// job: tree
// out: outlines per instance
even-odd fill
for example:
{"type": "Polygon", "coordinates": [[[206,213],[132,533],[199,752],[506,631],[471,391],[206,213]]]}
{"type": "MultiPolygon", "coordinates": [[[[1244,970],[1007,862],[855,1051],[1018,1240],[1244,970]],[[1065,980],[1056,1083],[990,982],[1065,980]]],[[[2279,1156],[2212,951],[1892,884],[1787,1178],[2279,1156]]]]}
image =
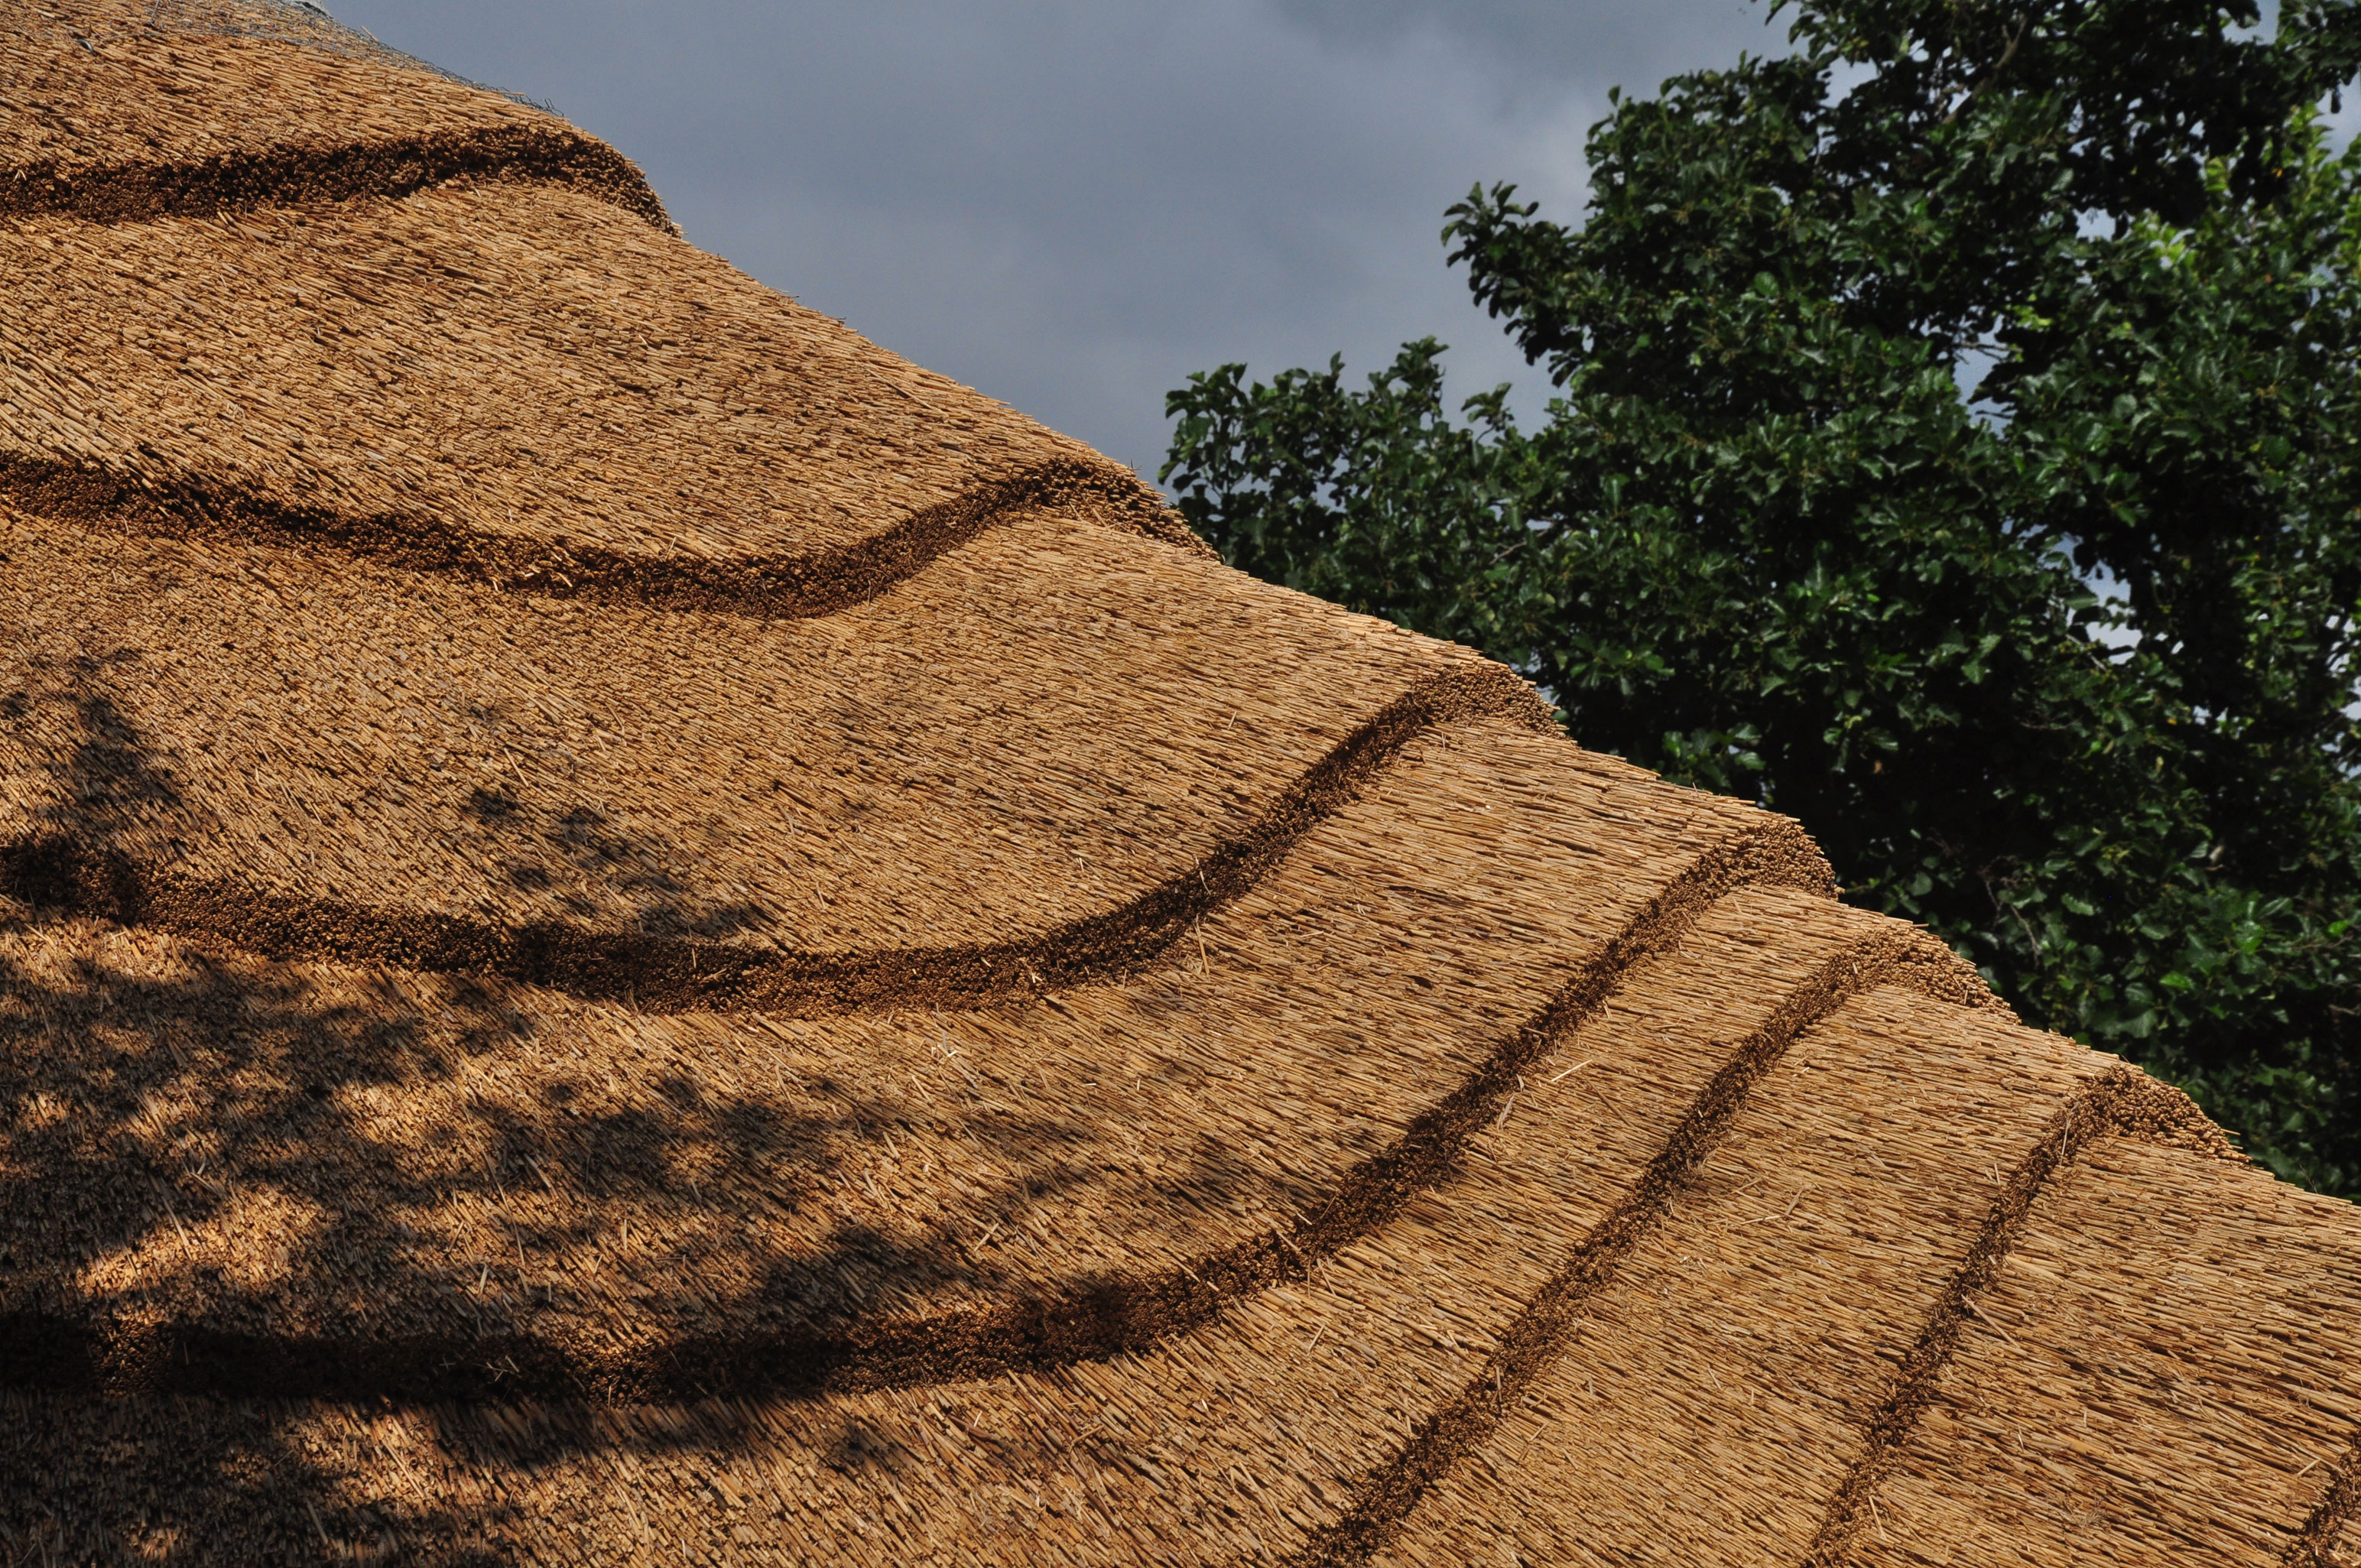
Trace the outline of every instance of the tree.
{"type": "Polygon", "coordinates": [[[2165,0],[1802,0],[1791,7],[1793,55],[1673,78],[1653,99],[1618,97],[1591,135],[1587,221],[1565,228],[1498,185],[1449,210],[1448,260],[1559,390],[1538,429],[1520,429],[1499,389],[1445,409],[1439,344],[1422,341],[1356,389],[1339,362],[1251,383],[1237,364],[1194,376],[1168,402],[1178,422],[1165,474],[1195,527],[1246,570],[1490,652],[1541,684],[1583,743],[1796,816],[1820,839],[1855,902],[1926,923],[1971,959],[2027,1019],[2132,1056],[2181,1084],[2284,1177],[2361,1194],[2361,759],[2355,614],[2361,594],[2361,158],[2333,152],[2320,112],[2361,62],[2361,13],[2351,0],[2289,0],[2268,38],[2251,5],[2165,0]]]}

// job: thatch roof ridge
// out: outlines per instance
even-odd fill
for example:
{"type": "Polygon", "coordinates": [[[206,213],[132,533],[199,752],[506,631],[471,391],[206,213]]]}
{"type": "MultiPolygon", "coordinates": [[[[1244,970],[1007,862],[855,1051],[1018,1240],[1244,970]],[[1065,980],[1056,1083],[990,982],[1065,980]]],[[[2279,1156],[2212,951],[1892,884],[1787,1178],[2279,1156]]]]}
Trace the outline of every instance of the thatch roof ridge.
{"type": "MultiPolygon", "coordinates": [[[[633,164],[548,111],[437,72],[316,16],[270,0],[217,0],[170,7],[63,0],[70,20],[0,31],[0,219],[17,218],[23,264],[76,238],[24,227],[49,219],[115,225],[194,220],[198,246],[209,232],[243,239],[232,214],[268,207],[332,214],[357,203],[511,187],[619,205],[670,236],[677,233],[633,164]],[[250,77],[241,115],[222,120],[188,94],[219,89],[225,72],[250,77]]],[[[557,536],[469,526],[469,506],[420,506],[413,477],[387,486],[280,488],[272,468],[321,469],[300,457],[364,444],[323,438],[319,416],[352,403],[348,390],[238,413],[252,445],[257,412],[283,418],[295,462],[222,471],[217,450],[184,443],[187,422],[109,435],[23,366],[0,408],[0,481],[29,507],[116,526],[295,539],[533,591],[782,615],[819,614],[873,594],[1016,509],[1089,497],[1103,519],[1202,554],[1203,545],[1128,471],[873,347],[826,319],[791,310],[790,333],[907,398],[918,416],[950,411],[959,424],[939,438],[974,447],[965,486],[814,548],[712,558],[697,549],[648,552],[609,543],[639,532],[579,527],[557,536]]],[[[95,283],[90,300],[60,302],[78,335],[107,331],[93,315],[120,302],[120,279],[170,277],[170,250],[132,268],[49,263],[53,277],[95,283]]],[[[254,253],[261,271],[292,276],[316,258],[318,234],[281,228],[282,248],[254,253]]],[[[282,334],[288,288],[247,285],[255,306],[282,334]]],[[[459,270],[443,308],[478,311],[485,293],[459,270]]],[[[548,357],[533,373],[579,379],[566,358],[548,357]]],[[[617,379],[631,396],[647,392],[626,370],[617,379]]],[[[818,510],[846,510],[840,497],[824,493],[818,510]]],[[[385,411],[407,427],[416,416],[397,404],[385,411]]],[[[523,300],[520,320],[553,313],[523,300]]],[[[697,389],[725,403],[745,392],[697,389]]],[[[461,223],[485,222],[480,203],[461,223]]]]}
{"type": "Polygon", "coordinates": [[[2183,1095],[2133,1070],[2011,1027],[1998,1060],[2036,1080],[2015,1096],[1959,1080],[1960,1051],[1926,1031],[1947,1009],[1885,989],[1855,997],[1806,1033],[1732,1132],[1720,1178],[1688,1184],[1657,1239],[1561,1326],[1568,1335],[1537,1376],[1509,1376],[1496,1403],[1488,1368],[1467,1383],[1472,1440],[1409,1506],[1365,1508],[1358,1530],[1331,1531],[1332,1560],[1435,1564],[1486,1561],[1510,1549],[1538,1562],[1637,1554],[1827,1565],[1969,1561],[2314,1563],[2305,1543],[2334,1541],[2341,1476],[2361,1458],[2349,1410],[2316,1403],[2340,1380],[2316,1358],[2350,1357],[2359,1223],[2349,1206],[2290,1191],[2236,1155],[2183,1095]],[[2186,1299],[2157,1311],[2157,1271],[2194,1267],[2215,1301],[2227,1281],[2261,1332],[2188,1321],[2186,1299]],[[1829,1186],[1850,1162],[1883,1162],[1896,1190],[1828,1234],[1829,1186]],[[2089,1200],[2092,1184],[2121,1229],[2165,1232],[2153,1256],[2128,1259],[2095,1229],[2056,1230],[2059,1209],[2089,1200]],[[1960,1227],[1927,1257],[1905,1230],[1936,1200],[1960,1227]],[[2122,1321],[2044,1323],[2046,1301],[2086,1293],[2122,1321]],[[1957,1479],[1961,1433],[1986,1440],[2007,1475],[1957,1479]],[[1918,1121],[1889,1113],[1889,1098],[1917,1092],[1960,1114],[1918,1121]],[[2186,1412],[2173,1443],[2142,1431],[2143,1405],[2186,1412]],[[1877,1098],[1824,1108],[1798,1095],[1806,1081],[1829,1099],[1850,1076],[1877,1098]],[[2175,1464],[2212,1467],[2207,1494],[2179,1486],[2175,1464]],[[2129,1160],[2172,1179],[2126,1184],[2112,1174],[2129,1160]],[[2010,1131],[1997,1149],[1978,1123],[2004,1109],[2010,1131]],[[2023,1396],[2027,1386],[2055,1390],[2037,1418],[2023,1396]],[[1798,1114],[1808,1123],[1780,1150],[1779,1122],[1798,1114]],[[1948,1518],[1929,1515],[1930,1493],[1949,1493],[1948,1518]],[[1806,1396],[1789,1378],[1825,1366],[1806,1396]],[[1988,1387],[1994,1367],[2015,1384],[2008,1393],[1988,1387]]]}
{"type": "Polygon", "coordinates": [[[457,181],[428,185],[397,202],[365,199],[101,225],[69,213],[0,224],[0,253],[26,281],[16,326],[21,351],[0,367],[0,450],[23,504],[126,530],[289,542],[541,593],[777,615],[822,614],[875,594],[950,547],[1027,508],[1061,504],[1203,556],[1203,547],[1133,474],[943,378],[925,372],[569,186],[457,181]],[[251,339],[259,352],[220,359],[206,345],[251,339]],[[465,419],[464,410],[487,403],[503,410],[498,423],[465,419]],[[628,333],[601,318],[620,308],[634,313],[628,333]],[[847,421],[859,420],[863,441],[846,449],[847,421]]]}
{"type": "MultiPolygon", "coordinates": [[[[493,93],[520,104],[555,115],[551,105],[469,78],[386,44],[366,30],[338,21],[326,9],[308,0],[148,0],[130,27],[155,33],[250,38],[324,51],[407,71],[422,72],[461,86],[493,93]]],[[[90,19],[123,27],[121,16],[100,12],[90,19]]],[[[78,38],[91,36],[69,26],[64,31],[78,38]]]]}
{"type": "MultiPolygon", "coordinates": [[[[1312,1537],[1295,1561],[1322,1565],[1365,1563],[1394,1542],[1431,1488],[1496,1429],[1501,1407],[1531,1387],[1567,1347],[1584,1299],[1602,1288],[1644,1230],[1664,1220],[1679,1177],[1733,1112],[1741,1092],[1718,1081],[1700,1101],[1697,1122],[1686,1122],[1644,1180],[1571,1256],[1455,1401],[1432,1412],[1384,1466],[1366,1478],[1337,1519],[1312,1537]]],[[[1866,1502],[1924,1410],[1971,1313],[1973,1296],[1989,1288],[2014,1237],[2048,1179],[2081,1150],[2109,1135],[2197,1150],[2206,1157],[2245,1163],[2185,1095],[2120,1064],[2089,1084],[2057,1113],[2050,1128],[2009,1177],[1961,1266],[1952,1275],[1898,1369],[1871,1427],[1867,1443],[1828,1503],[1804,1561],[1807,1568],[1839,1568],[1855,1534],[1868,1526],[1866,1502]]],[[[1733,1074],[1758,1076],[1796,1031],[1760,1035],[1732,1059],[1733,1074]]],[[[1833,1011],[1845,995],[1834,993],[1781,1011],[1806,1013],[1813,1022],[1833,1011]]],[[[1842,967],[1874,971],[1881,959],[1847,955],[1842,967]]]]}
{"type": "Polygon", "coordinates": [[[274,546],[224,546],[82,531],[0,507],[0,545],[14,561],[0,607],[27,634],[7,654],[16,744],[47,760],[11,793],[12,879],[43,895],[280,954],[374,959],[549,983],[664,1007],[828,1009],[894,994],[895,955],[918,951],[905,996],[969,994],[1021,961],[1048,974],[1095,972],[1059,931],[1104,957],[1143,950],[1144,916],[1212,905],[1214,881],[1300,837],[1310,802],[1347,798],[1386,751],[1448,718],[1486,711],[1540,716],[1529,692],[1481,662],[1270,592],[1180,553],[1066,515],[1028,513],[870,601],[830,617],[781,621],[569,603],[274,546]],[[960,667],[992,671],[991,685],[938,678],[960,667]],[[269,778],[274,814],[257,817],[251,790],[269,778]],[[80,583],[98,596],[60,598],[41,583],[80,583]],[[1194,595],[1182,627],[1167,616],[1172,595],[1194,595]],[[1174,818],[1175,792],[1214,806],[1174,818]],[[650,638],[676,645],[652,665],[650,638]]]}

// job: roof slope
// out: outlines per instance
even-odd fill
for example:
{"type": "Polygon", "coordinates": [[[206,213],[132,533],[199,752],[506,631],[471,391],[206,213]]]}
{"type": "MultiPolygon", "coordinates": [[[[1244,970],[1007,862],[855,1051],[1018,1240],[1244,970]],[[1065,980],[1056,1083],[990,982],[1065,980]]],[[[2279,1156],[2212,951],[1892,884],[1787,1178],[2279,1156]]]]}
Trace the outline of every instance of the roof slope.
{"type": "Polygon", "coordinates": [[[1507,670],[1223,569],[1127,471],[760,288],[680,241],[629,163],[545,112],[448,80],[282,6],[52,0],[0,26],[0,1543],[13,1559],[1433,1563],[2333,1563],[2361,1487],[2361,1222],[2248,1168],[2175,1091],[2015,1020],[1923,932],[1835,903],[1827,865],[1793,824],[1580,751],[1507,670]]]}

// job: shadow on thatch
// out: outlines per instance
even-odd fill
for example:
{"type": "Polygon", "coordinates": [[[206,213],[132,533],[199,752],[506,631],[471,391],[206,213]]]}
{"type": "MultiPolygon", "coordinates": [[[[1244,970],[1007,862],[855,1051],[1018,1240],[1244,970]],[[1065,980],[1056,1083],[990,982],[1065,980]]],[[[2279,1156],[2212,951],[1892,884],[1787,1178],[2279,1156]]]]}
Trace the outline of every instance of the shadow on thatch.
{"type": "MultiPolygon", "coordinates": [[[[728,1195],[758,1192],[790,1208],[812,1202],[896,1108],[840,1082],[793,1102],[656,1073],[637,1105],[604,1111],[564,1076],[539,1078],[538,1101],[466,1091],[472,1073],[507,1074],[559,1044],[565,1019],[499,980],[324,970],[196,948],[161,935],[26,907],[0,919],[0,1102],[16,1107],[0,1211],[17,1215],[0,1321],[0,1386],[47,1390],[44,1441],[22,1452],[106,1455],[103,1481],[51,1473],[12,1475],[15,1519],[73,1520],[77,1497],[152,1489],[186,1530],[191,1494],[221,1501],[222,1516],[324,1542],[438,1537],[494,1520],[483,1498],[423,1512],[352,1495],[352,1472],[317,1456],[321,1424],[430,1432],[434,1464],[489,1458],[528,1466],[586,1452],[758,1445],[760,1421],[728,1398],[785,1399],[1102,1358],[1203,1323],[1230,1301],[1368,1234],[1437,1179],[1547,1044],[1598,1009],[1636,962],[1664,948],[1732,885],[1761,878],[1817,885],[1826,868],[1774,828],[1734,835],[1684,872],[1463,1084],[1329,1192],[1282,1194],[1310,1216],[1290,1234],[1253,1234],[1168,1277],[1079,1280],[1032,1297],[950,1233],[824,1223],[793,1253],[747,1245],[728,1195]],[[664,1266],[636,1268],[629,1301],[534,1272],[527,1261],[597,1247],[620,1216],[660,1228],[664,1266]],[[434,1102],[442,1119],[394,1138],[368,1106],[389,1095],[434,1102]],[[1000,1301],[980,1309],[880,1314],[873,1301],[939,1299],[950,1287],[1000,1301]],[[434,1245],[412,1222],[474,1215],[462,1245],[434,1245]],[[616,1419],[615,1404],[671,1405],[680,1420],[616,1419]],[[515,1201],[538,1186],[556,1201],[534,1212],[515,1201]]],[[[41,832],[103,862],[118,839],[181,804],[170,776],[97,688],[96,664],[75,670],[77,743],[62,749],[41,832]]],[[[1105,1173],[1067,1166],[1078,1135],[1055,1117],[1001,1113],[966,1127],[1002,1167],[1011,1209],[1078,1184],[1111,1198],[1105,1173]]],[[[620,868],[642,858],[595,820],[542,821],[498,792],[478,792],[469,809],[487,829],[620,868]]],[[[1198,1147],[1190,1185],[1218,1197],[1265,1198],[1272,1178],[1217,1139],[1198,1147]]],[[[899,1464],[895,1441],[840,1412],[807,1406],[805,1420],[840,1422],[829,1462],[849,1471],[899,1464]]]]}
{"type": "Polygon", "coordinates": [[[575,919],[509,924],[461,913],[382,907],[263,892],[232,878],[189,875],[173,864],[185,842],[219,836],[216,825],[187,813],[124,718],[86,687],[83,657],[69,688],[8,700],[78,710],[82,725],[74,737],[42,736],[35,749],[60,752],[54,806],[37,815],[38,832],[0,841],[0,894],[58,912],[153,930],[267,959],[312,959],[504,980],[653,1013],[754,1012],[795,1017],[977,1008],[1126,977],[1161,959],[1187,932],[1257,885],[1310,830],[1352,802],[1418,738],[1447,723],[1491,716],[1554,733],[1548,712],[1521,680],[1495,666],[1447,672],[1421,680],[1351,732],[1275,798],[1260,817],[1179,872],[1113,906],[1012,941],[830,950],[796,949],[727,941],[767,924],[763,911],[744,902],[701,908],[669,867],[686,859],[672,843],[621,837],[589,806],[528,807],[500,788],[479,788],[443,830],[465,853],[494,861],[509,884],[533,891],[566,879],[630,914],[627,930],[575,919]],[[159,810],[183,834],[159,857],[159,810]],[[167,793],[154,801],[129,799],[149,776],[167,793]]]}
{"type": "MultiPolygon", "coordinates": [[[[553,1083],[540,1124],[480,1104],[467,1167],[423,1178],[352,1113],[352,1092],[451,1080],[474,1059],[516,1047],[535,1027],[507,992],[463,977],[412,986],[367,980],[332,992],[315,973],[173,944],[26,905],[0,907],[0,1552],[17,1561],[137,1552],[162,1561],[216,1556],[232,1541],[305,1550],[426,1536],[455,1541],[498,1524],[498,1508],[479,1501],[447,1516],[351,1500],[351,1479],[312,1453],[313,1398],[348,1393],[342,1381],[381,1382],[362,1336],[332,1339],[329,1363],[237,1365],[269,1344],[287,1281],[354,1282],[359,1310],[423,1306],[443,1322],[430,1347],[467,1393],[503,1398],[478,1341],[499,1341],[533,1292],[520,1278],[462,1277],[420,1255],[403,1215],[487,1202],[546,1176],[593,1197],[631,1196],[680,1212],[719,1202],[738,1182],[757,1182],[787,1204],[831,1176],[865,1108],[836,1085],[840,1115],[825,1119],[755,1098],[719,1100],[679,1076],[654,1084],[663,1110],[571,1118],[571,1090],[553,1083]],[[290,1233],[238,1238],[210,1255],[192,1240],[238,1223],[238,1202],[262,1193],[313,1204],[329,1218],[276,1256],[240,1257],[236,1242],[282,1243],[290,1233]],[[701,1191],[675,1174],[692,1145],[708,1182],[701,1191]],[[163,1277],[160,1296],[124,1278],[135,1258],[163,1277]],[[214,1330],[181,1331],[174,1314],[193,1305],[214,1330]]],[[[103,693],[104,662],[82,659],[60,697],[81,734],[60,756],[38,822],[45,836],[99,847],[183,805],[171,779],[103,693]]],[[[528,1439],[533,1448],[729,1442],[727,1417],[615,1428],[556,1410],[519,1430],[447,1407],[416,1411],[453,1453],[528,1439]]],[[[827,1311],[848,1267],[917,1284],[946,1274],[945,1255],[854,1228],[829,1251],[773,1267],[763,1297],[827,1311]]],[[[595,821],[519,826],[568,856],[631,859],[595,821]]],[[[995,1147],[1052,1163],[1060,1144],[1052,1127],[995,1128],[995,1147]]],[[[541,1255],[583,1238],[555,1228],[510,1228],[496,1240],[541,1255]]],[[[26,721],[32,699],[21,692],[0,699],[0,718],[26,721]]],[[[683,1297],[695,1298],[699,1258],[677,1258],[683,1297]]],[[[1042,1190],[1059,1179],[1046,1164],[1029,1173],[1042,1190]]],[[[349,1419],[368,1425],[372,1398],[349,1419]]]]}
{"type": "MultiPolygon", "coordinates": [[[[448,1017],[429,1020],[396,993],[377,1008],[322,995],[300,974],[203,960],[163,979],[106,959],[104,933],[21,912],[0,918],[0,1103],[10,1114],[0,1168],[0,1560],[42,1549],[60,1562],[142,1552],[159,1561],[216,1560],[228,1543],[306,1556],[324,1542],[463,1541],[501,1525],[497,1499],[356,1498],[352,1467],[322,1461],[320,1422],[364,1430],[381,1420],[434,1434],[413,1463],[539,1463],[588,1449],[725,1449],[756,1441],[737,1406],[696,1400],[677,1422],[609,1420],[592,1407],[518,1399],[498,1361],[534,1291],[529,1282],[454,1269],[412,1253],[404,1215],[492,1204],[546,1172],[563,1187],[598,1196],[631,1195],[683,1215],[720,1200],[674,1177],[676,1157],[692,1146],[709,1173],[717,1154],[787,1201],[833,1175],[862,1112],[851,1102],[837,1124],[751,1099],[716,1102],[686,1081],[658,1085],[678,1114],[598,1117],[563,1135],[492,1113],[476,1128],[485,1157],[467,1172],[422,1179],[348,1112],[351,1091],[463,1071],[469,1057],[513,1046],[532,1026],[494,992],[459,981],[437,992],[448,1017]],[[171,1257],[237,1218],[240,1195],[346,1201],[255,1278],[206,1261],[172,1270],[171,1257]],[[439,1314],[443,1329],[373,1354],[365,1332],[329,1335],[313,1350],[274,1336],[269,1322],[290,1282],[324,1299],[349,1281],[367,1307],[439,1314]],[[165,1300],[104,1289],[111,1259],[166,1259],[165,1300]],[[63,934],[85,950],[36,971],[26,953],[63,934]],[[180,1300],[203,1302],[203,1329],[171,1321],[180,1300]]],[[[835,1315],[857,1304],[843,1292],[848,1275],[924,1288],[980,1269],[961,1252],[850,1226],[817,1254],[774,1263],[747,1308],[835,1315]]],[[[987,1128],[1004,1158],[1024,1153],[1037,1195],[1059,1180],[1055,1126],[987,1128]]],[[[768,1344],[774,1392],[813,1384],[830,1360],[798,1367],[794,1336],[768,1344]]],[[[577,1239],[556,1227],[506,1227],[494,1242],[540,1257],[577,1239]]],[[[696,1305],[702,1261],[686,1246],[677,1260],[680,1303],[696,1305]]],[[[877,1444],[847,1429],[844,1464],[879,1463],[877,1444]]],[[[440,1561],[477,1561],[456,1543],[440,1561]]]]}

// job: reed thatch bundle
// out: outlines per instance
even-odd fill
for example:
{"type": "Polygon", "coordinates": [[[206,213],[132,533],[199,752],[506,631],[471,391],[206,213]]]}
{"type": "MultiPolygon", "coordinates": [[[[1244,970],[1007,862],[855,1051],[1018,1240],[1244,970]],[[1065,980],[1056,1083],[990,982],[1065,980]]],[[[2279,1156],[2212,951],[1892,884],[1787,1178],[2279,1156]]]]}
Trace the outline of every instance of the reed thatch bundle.
{"type": "Polygon", "coordinates": [[[235,0],[46,0],[0,18],[0,1561],[1719,1563],[2331,1563],[2361,1495],[2361,1224],[2247,1167],[2182,1097],[2109,1059],[2023,1027],[1923,932],[1836,904],[1827,865],[1792,823],[1579,751],[1509,671],[1224,570],[1127,471],[765,291],[679,241],[631,165],[546,112],[436,74],[294,7],[235,0]]]}

